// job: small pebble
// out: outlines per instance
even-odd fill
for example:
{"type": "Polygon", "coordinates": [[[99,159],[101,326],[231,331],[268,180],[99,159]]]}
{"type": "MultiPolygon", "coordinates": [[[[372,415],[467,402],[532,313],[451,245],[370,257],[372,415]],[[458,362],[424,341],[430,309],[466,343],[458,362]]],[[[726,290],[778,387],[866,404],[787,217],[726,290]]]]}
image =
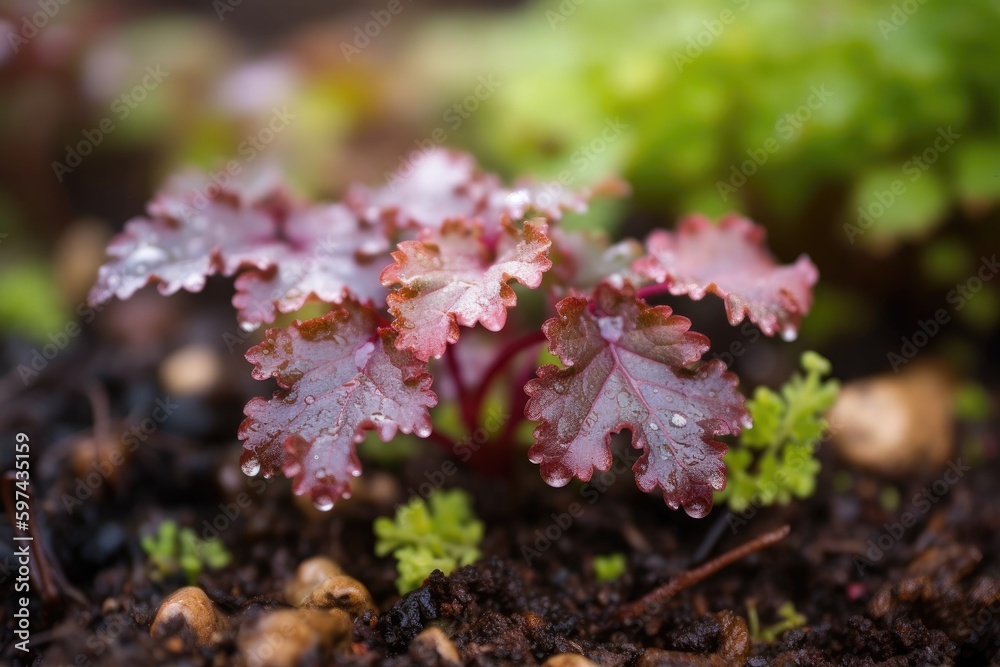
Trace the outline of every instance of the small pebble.
{"type": "Polygon", "coordinates": [[[194,586],[187,586],[174,592],[162,602],[154,618],[150,631],[153,637],[162,638],[165,624],[177,618],[182,618],[185,626],[189,628],[198,646],[214,646],[222,641],[227,625],[227,619],[215,606],[202,589],[194,586]]]}
{"type": "Polygon", "coordinates": [[[298,567],[294,578],[286,584],[285,591],[286,602],[294,606],[301,606],[304,600],[322,584],[331,578],[343,575],[344,571],[336,562],[325,556],[315,556],[302,561],[298,567]]]}
{"type": "Polygon", "coordinates": [[[367,588],[357,580],[345,575],[330,577],[325,581],[303,600],[300,606],[304,609],[319,609],[326,610],[339,609],[355,617],[359,616],[366,611],[377,612],[377,608],[367,588]]]}
{"type": "Polygon", "coordinates": [[[459,651],[443,630],[437,627],[430,627],[419,633],[412,641],[409,648],[409,656],[418,664],[460,665],[461,661],[459,651]]]}
{"type": "Polygon", "coordinates": [[[269,612],[253,625],[242,628],[236,644],[245,667],[293,667],[299,664],[308,656],[317,664],[322,654],[328,651],[347,651],[352,641],[353,623],[347,614],[338,610],[323,612],[312,610],[298,610],[285,609],[269,612]]]}
{"type": "Polygon", "coordinates": [[[204,394],[215,385],[221,374],[221,363],[215,350],[205,344],[191,344],[171,353],[159,366],[159,378],[166,392],[171,395],[184,396],[194,396],[204,394]]]}
{"type": "Polygon", "coordinates": [[[118,440],[111,438],[100,439],[95,437],[85,437],[74,444],[70,454],[70,463],[75,474],[79,477],[85,479],[95,473],[113,485],[119,480],[119,471],[126,462],[130,453],[118,440]]]}
{"type": "Polygon", "coordinates": [[[828,414],[834,445],[841,457],[856,468],[872,471],[895,478],[903,478],[918,473],[943,467],[953,450],[952,419],[953,390],[947,375],[939,367],[927,364],[902,371],[898,374],[886,374],[849,383],[843,386],[837,401],[828,414]]]}

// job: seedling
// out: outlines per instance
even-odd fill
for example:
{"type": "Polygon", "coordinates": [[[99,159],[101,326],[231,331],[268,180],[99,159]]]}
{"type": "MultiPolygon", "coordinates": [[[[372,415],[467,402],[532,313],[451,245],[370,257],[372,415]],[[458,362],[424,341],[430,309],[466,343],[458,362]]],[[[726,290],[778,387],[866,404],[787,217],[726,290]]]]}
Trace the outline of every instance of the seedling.
{"type": "Polygon", "coordinates": [[[777,611],[780,621],[767,627],[761,628],[755,603],[749,602],[747,606],[747,613],[748,627],[752,640],[756,643],[772,643],[782,634],[793,629],[805,626],[807,619],[796,611],[794,604],[789,601],[781,605],[777,611]]]}
{"type": "Polygon", "coordinates": [[[807,498],[815,491],[820,464],[815,455],[815,451],[829,424],[822,416],[836,401],[839,385],[835,380],[822,380],[830,371],[830,362],[814,352],[805,352],[800,359],[805,375],[797,374],[782,387],[780,393],[760,386],[746,405],[753,421],[753,427],[743,432],[738,446],[731,449],[725,459],[728,469],[727,487],[715,494],[716,501],[726,501],[734,512],[740,513],[752,505],[759,507],[789,503],[792,497],[807,498]]]}
{"type": "Polygon", "coordinates": [[[394,518],[380,517],[373,522],[376,539],[376,555],[383,556],[391,554],[397,559],[397,588],[402,595],[419,587],[431,572],[439,569],[447,575],[457,567],[470,564],[480,557],[478,546],[483,536],[483,524],[475,518],[469,496],[459,489],[447,491],[434,491],[427,500],[417,497],[398,509],[394,518]]]}
{"type": "Polygon", "coordinates": [[[153,579],[161,580],[172,576],[179,572],[183,572],[189,584],[195,584],[203,570],[211,570],[223,568],[231,562],[231,556],[219,539],[201,540],[191,528],[180,528],[174,520],[163,520],[153,534],[144,536],[141,540],[141,547],[149,559],[153,579]]]}
{"type": "Polygon", "coordinates": [[[574,193],[557,184],[522,183],[507,189],[495,175],[483,173],[468,156],[437,150],[417,154],[383,188],[352,187],[340,204],[302,202],[274,179],[243,186],[206,180],[193,190],[176,183],[152,200],[147,216],[132,220],[113,242],[89,300],[94,304],[128,296],[154,282],[162,294],[201,290],[210,275],[236,276],[234,303],[240,323],[248,332],[314,300],[331,304],[326,315],[267,330],[264,340],[246,353],[256,379],[277,381],[274,396],[250,400],[240,432],[243,470],[250,475],[283,473],[322,510],[330,509],[362,471],[355,446],[372,430],[386,443],[400,431],[431,439],[454,455],[456,445],[436,427],[430,410],[440,402],[433,376],[448,375],[439,385],[440,399],[456,408],[469,434],[486,433],[489,440],[469,449],[469,463],[485,470],[506,470],[522,416],[536,423],[528,456],[551,486],[561,486],[612,466],[611,435],[628,429],[633,447],[643,451],[633,468],[640,490],[661,492],[667,505],[699,518],[711,511],[714,493],[725,487],[725,445],[715,438],[735,435],[752,424],[735,377],[720,360],[703,361],[710,342],[667,305],[652,305],[647,299],[664,294],[700,299],[710,292],[723,299],[731,325],[749,318],[765,335],[792,338],[809,307],[818,272],[807,256],[780,267],[765,248],[765,230],[744,218],[730,215],[717,224],[696,216],[683,220],[676,231],[654,230],[644,245],[629,240],[613,245],[604,237],[559,227],[564,214],[583,211],[592,196],[622,192],[615,182],[574,193]],[[507,424],[492,431],[481,423],[486,402],[499,380],[508,386],[507,424]],[[545,341],[555,361],[531,373],[529,352],[545,341]],[[489,337],[461,333],[479,325],[489,337]],[[519,298],[528,303],[508,319],[519,298]]]}
{"type": "Polygon", "coordinates": [[[616,552],[611,554],[600,556],[594,556],[593,563],[595,578],[598,582],[613,582],[622,576],[626,570],[627,562],[625,554],[616,552]]]}

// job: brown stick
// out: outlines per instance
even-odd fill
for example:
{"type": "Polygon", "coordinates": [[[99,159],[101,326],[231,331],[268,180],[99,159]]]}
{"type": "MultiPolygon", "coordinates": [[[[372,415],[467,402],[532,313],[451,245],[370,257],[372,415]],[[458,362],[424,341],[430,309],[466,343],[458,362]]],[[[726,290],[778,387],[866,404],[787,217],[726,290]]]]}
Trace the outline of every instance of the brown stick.
{"type": "Polygon", "coordinates": [[[779,528],[763,534],[748,542],[723,554],[716,558],[694,569],[683,572],[675,576],[665,584],[654,590],[639,600],[619,608],[613,616],[620,620],[627,620],[640,616],[650,605],[666,603],[683,590],[702,581],[727,566],[757,551],[777,543],[789,534],[791,526],[785,525],[779,528]]]}

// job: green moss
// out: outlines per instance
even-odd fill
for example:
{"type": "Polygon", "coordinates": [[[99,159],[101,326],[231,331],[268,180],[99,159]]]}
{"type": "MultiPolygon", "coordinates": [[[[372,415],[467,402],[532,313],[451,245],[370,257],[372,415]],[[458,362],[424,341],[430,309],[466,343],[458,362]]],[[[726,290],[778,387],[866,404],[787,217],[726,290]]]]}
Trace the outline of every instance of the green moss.
{"type": "Polygon", "coordinates": [[[397,510],[394,518],[380,517],[373,522],[376,539],[375,553],[380,556],[392,554],[397,560],[397,589],[402,594],[420,587],[428,575],[436,569],[448,574],[459,566],[468,565],[480,557],[478,546],[482,539],[484,530],[483,524],[475,517],[469,496],[460,489],[444,491],[439,490],[432,493],[426,501],[422,498],[415,498],[397,510]]]}
{"type": "Polygon", "coordinates": [[[596,580],[599,582],[609,582],[614,581],[621,577],[624,573],[627,565],[627,560],[624,554],[616,552],[611,554],[600,556],[595,556],[593,560],[593,566],[596,580]]]}
{"type": "Polygon", "coordinates": [[[753,420],[753,427],[744,431],[738,444],[731,448],[725,459],[727,467],[727,487],[715,495],[716,502],[727,502],[732,511],[741,512],[752,504],[763,506],[788,503],[792,497],[807,498],[814,492],[820,465],[814,450],[828,427],[822,415],[836,400],[840,385],[834,380],[822,380],[830,371],[830,362],[814,352],[805,352],[800,360],[805,374],[796,374],[777,392],[765,387],[759,387],[746,406],[753,420]]]}
{"type": "Polygon", "coordinates": [[[141,540],[141,547],[148,557],[151,570],[151,576],[158,580],[166,579],[180,572],[184,573],[189,584],[195,584],[202,571],[224,568],[232,561],[231,556],[218,537],[202,541],[192,528],[180,528],[174,520],[165,520],[159,524],[154,534],[144,536],[141,540]]]}

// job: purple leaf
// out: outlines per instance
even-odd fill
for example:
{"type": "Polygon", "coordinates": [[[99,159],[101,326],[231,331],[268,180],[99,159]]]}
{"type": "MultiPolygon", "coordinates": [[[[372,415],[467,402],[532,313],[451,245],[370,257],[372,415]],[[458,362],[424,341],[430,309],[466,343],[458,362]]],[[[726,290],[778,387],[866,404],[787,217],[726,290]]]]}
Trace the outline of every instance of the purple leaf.
{"type": "Polygon", "coordinates": [[[717,226],[702,216],[692,216],[682,220],[676,232],[654,231],[647,240],[648,255],[634,263],[634,270],[646,278],[667,284],[670,292],[676,295],[688,295],[697,301],[710,292],[724,298],[730,324],[737,325],[747,316],[767,335],[772,336],[779,332],[787,339],[795,339],[802,316],[810,309],[812,301],[812,287],[818,279],[818,270],[805,254],[792,265],[778,266],[765,246],[766,232],[763,228],[744,218],[732,215],[724,218],[717,226]]]}
{"type": "Polygon", "coordinates": [[[503,218],[499,233],[491,237],[486,235],[480,222],[447,221],[439,230],[428,233],[422,239],[402,242],[392,256],[395,262],[382,272],[381,281],[384,286],[399,286],[388,297],[389,311],[396,318],[392,326],[400,333],[396,343],[400,348],[410,350],[423,360],[442,355],[448,344],[458,341],[460,326],[471,327],[479,323],[491,331],[500,331],[506,322],[506,310],[516,304],[515,293],[508,283],[515,280],[530,288],[539,287],[544,272],[552,266],[547,254],[550,245],[544,221],[527,221],[520,230],[503,218]]]}
{"type": "Polygon", "coordinates": [[[244,441],[243,468],[246,474],[271,476],[278,467],[293,480],[295,494],[310,494],[316,507],[329,510],[337,498],[349,496],[350,480],[362,472],[355,449],[367,430],[375,430],[383,441],[388,441],[399,431],[426,437],[432,432],[428,409],[436,404],[438,398],[430,389],[432,378],[426,371],[426,364],[410,353],[398,350],[395,344],[396,334],[391,328],[378,328],[378,315],[369,308],[348,300],[323,317],[293,324],[285,329],[269,329],[265,341],[249,350],[246,358],[255,365],[253,376],[257,379],[275,378],[280,388],[269,401],[259,397],[248,402],[238,436],[244,441]]]}
{"type": "Polygon", "coordinates": [[[528,419],[541,422],[534,430],[535,444],[528,453],[531,461],[540,464],[542,477],[552,486],[562,486],[574,477],[589,481],[595,469],[608,470],[612,464],[611,435],[628,428],[633,447],[644,451],[633,468],[638,486],[646,493],[660,487],[665,501],[672,509],[682,506],[689,515],[701,518],[711,510],[714,491],[725,488],[724,444],[712,438],[721,435],[736,435],[749,419],[742,397],[736,389],[737,380],[719,360],[694,367],[708,348],[708,339],[689,330],[690,320],[676,315],[666,306],[651,307],[635,297],[630,287],[619,290],[605,284],[597,287],[593,299],[572,296],[557,303],[558,317],[548,320],[543,327],[552,351],[566,367],[544,365],[524,389],[529,396],[525,412],[528,419]]]}

